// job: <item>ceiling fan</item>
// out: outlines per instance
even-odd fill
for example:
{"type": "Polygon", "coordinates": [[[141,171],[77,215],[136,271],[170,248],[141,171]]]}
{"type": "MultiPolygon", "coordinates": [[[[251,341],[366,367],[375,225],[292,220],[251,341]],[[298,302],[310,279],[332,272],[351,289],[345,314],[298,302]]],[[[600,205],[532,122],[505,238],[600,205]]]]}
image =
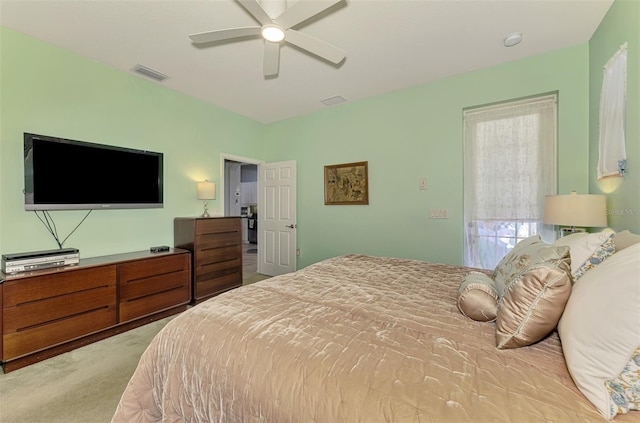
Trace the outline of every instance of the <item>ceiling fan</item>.
{"type": "Polygon", "coordinates": [[[344,51],[326,42],[290,28],[322,12],[342,0],[315,1],[299,0],[275,18],[271,18],[262,6],[257,0],[237,0],[262,26],[241,27],[203,32],[189,35],[194,44],[199,44],[255,36],[264,38],[264,50],[263,71],[265,76],[277,75],[279,71],[280,42],[287,42],[317,56],[335,64],[340,63],[345,57],[344,51]]]}

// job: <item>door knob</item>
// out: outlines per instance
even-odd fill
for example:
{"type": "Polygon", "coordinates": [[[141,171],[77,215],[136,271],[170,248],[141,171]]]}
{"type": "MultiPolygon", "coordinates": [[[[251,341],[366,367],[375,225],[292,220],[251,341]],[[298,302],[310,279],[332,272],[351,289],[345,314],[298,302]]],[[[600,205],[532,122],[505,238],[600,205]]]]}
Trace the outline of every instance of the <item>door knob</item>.
{"type": "Polygon", "coordinates": [[[293,228],[297,228],[297,225],[293,224],[289,225],[285,225],[285,227],[293,229],[293,228]]]}

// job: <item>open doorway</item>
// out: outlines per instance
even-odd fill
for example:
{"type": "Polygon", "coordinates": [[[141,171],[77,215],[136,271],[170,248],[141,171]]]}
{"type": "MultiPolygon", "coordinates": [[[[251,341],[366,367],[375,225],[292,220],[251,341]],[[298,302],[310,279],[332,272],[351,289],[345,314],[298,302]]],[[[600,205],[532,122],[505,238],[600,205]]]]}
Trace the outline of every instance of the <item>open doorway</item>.
{"type": "Polygon", "coordinates": [[[262,161],[241,157],[222,154],[221,159],[223,163],[222,187],[221,197],[223,201],[224,216],[238,216],[242,218],[243,280],[244,285],[260,278],[258,271],[258,252],[259,248],[257,232],[258,228],[257,221],[259,209],[258,200],[258,166],[262,161]]]}

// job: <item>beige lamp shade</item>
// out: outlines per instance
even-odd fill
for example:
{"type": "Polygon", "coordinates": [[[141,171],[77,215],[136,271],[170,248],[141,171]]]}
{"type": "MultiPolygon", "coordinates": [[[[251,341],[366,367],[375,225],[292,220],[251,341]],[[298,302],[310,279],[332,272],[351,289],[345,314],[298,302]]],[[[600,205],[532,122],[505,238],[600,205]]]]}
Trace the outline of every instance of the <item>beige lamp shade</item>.
{"type": "Polygon", "coordinates": [[[197,184],[198,195],[198,199],[203,200],[211,200],[216,198],[216,186],[214,182],[204,181],[197,184]]]}
{"type": "Polygon", "coordinates": [[[573,226],[576,227],[602,227],[607,226],[606,205],[606,200],[604,195],[589,194],[576,194],[574,191],[572,194],[547,196],[545,199],[543,220],[544,224],[573,226]]]}

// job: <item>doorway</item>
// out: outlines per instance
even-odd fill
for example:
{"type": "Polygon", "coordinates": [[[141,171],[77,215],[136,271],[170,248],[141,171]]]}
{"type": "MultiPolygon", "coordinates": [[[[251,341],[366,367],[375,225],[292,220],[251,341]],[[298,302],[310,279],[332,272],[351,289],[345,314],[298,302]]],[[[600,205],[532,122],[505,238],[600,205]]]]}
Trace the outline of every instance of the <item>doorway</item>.
{"type": "Polygon", "coordinates": [[[223,171],[221,188],[222,188],[221,196],[223,203],[224,216],[240,216],[242,220],[243,280],[245,284],[258,278],[258,253],[259,249],[257,233],[258,201],[257,187],[258,165],[263,161],[242,157],[222,154],[221,158],[223,171]]]}

